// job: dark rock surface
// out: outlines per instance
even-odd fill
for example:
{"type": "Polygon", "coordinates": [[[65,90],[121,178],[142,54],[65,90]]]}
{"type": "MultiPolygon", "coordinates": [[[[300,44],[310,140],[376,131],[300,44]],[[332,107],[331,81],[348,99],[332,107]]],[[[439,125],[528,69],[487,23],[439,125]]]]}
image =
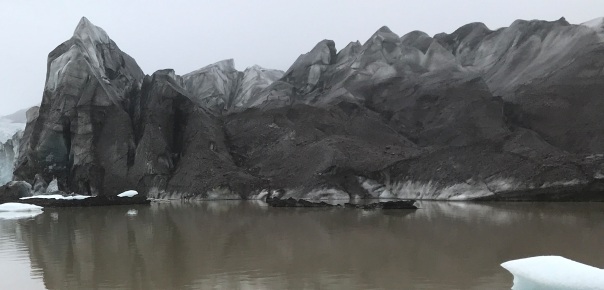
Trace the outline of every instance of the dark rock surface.
{"type": "Polygon", "coordinates": [[[383,209],[387,210],[394,209],[418,209],[418,207],[414,205],[415,201],[413,200],[396,200],[398,201],[393,201],[377,202],[365,204],[359,204],[345,203],[344,206],[349,208],[353,208],[369,210],[374,209],[383,209]]]}
{"type": "Polygon", "coordinates": [[[288,199],[274,198],[269,197],[265,200],[267,204],[272,207],[293,207],[316,208],[327,208],[336,207],[340,206],[327,203],[322,201],[318,202],[314,202],[302,199],[286,198],[288,199]]]}
{"type": "Polygon", "coordinates": [[[345,203],[344,205],[338,204],[333,204],[322,201],[313,201],[302,199],[297,199],[289,197],[284,199],[276,197],[267,197],[265,201],[270,207],[292,207],[315,208],[337,208],[341,207],[367,210],[378,209],[418,209],[418,207],[414,205],[415,201],[413,200],[400,200],[368,203],[364,204],[345,203]]]}
{"type": "Polygon", "coordinates": [[[364,43],[352,42],[339,51],[332,40],[322,40],[310,52],[301,55],[283,75],[278,71],[253,67],[241,72],[235,69],[233,60],[222,61],[180,77],[167,69],[145,77],[133,59],[121,51],[104,31],[83,18],[72,38],[49,54],[47,79],[41,107],[29,111],[14,178],[32,183],[38,173],[46,183],[57,177],[59,190],[85,194],[111,196],[130,188],[160,198],[256,198],[277,191],[280,199],[345,199],[349,198],[547,200],[601,200],[604,175],[604,100],[600,95],[604,88],[604,30],[601,24],[572,25],[565,21],[515,21],[510,27],[492,31],[480,23],[470,23],[449,34],[428,35],[417,30],[401,37],[383,26],[364,43]]]}
{"type": "Polygon", "coordinates": [[[145,78],[140,97],[133,98],[134,149],[130,154],[123,173],[115,172],[115,178],[128,177],[139,192],[150,192],[150,197],[173,198],[239,198],[243,195],[262,187],[262,180],[250,174],[235,165],[227,145],[228,140],[223,131],[222,121],[204,108],[195,105],[186,91],[179,87],[173,71],[168,70],[157,72],[150,77],[145,78]]]}
{"type": "Polygon", "coordinates": [[[76,199],[70,200],[62,199],[40,198],[31,198],[23,200],[17,200],[16,202],[31,204],[44,207],[79,207],[102,206],[127,205],[144,204],[151,204],[150,200],[143,196],[138,196],[127,198],[122,198],[115,196],[98,196],[94,197],[89,197],[85,199],[76,199]]]}
{"type": "Polygon", "coordinates": [[[10,181],[4,185],[0,186],[0,203],[9,202],[14,202],[19,200],[19,198],[32,196],[32,187],[29,183],[22,181],[10,181]]]}

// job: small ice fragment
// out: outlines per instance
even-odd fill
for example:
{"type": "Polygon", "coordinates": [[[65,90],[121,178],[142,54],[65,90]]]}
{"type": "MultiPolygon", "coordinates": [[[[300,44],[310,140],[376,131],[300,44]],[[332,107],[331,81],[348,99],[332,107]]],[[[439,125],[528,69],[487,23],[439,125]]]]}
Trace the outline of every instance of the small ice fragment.
{"type": "Polygon", "coordinates": [[[587,265],[559,256],[539,256],[505,262],[500,265],[514,275],[514,283],[513,290],[523,290],[527,289],[538,290],[544,289],[551,290],[587,290],[604,289],[604,270],[587,265]]]}
{"type": "Polygon", "coordinates": [[[134,190],[130,190],[126,191],[117,195],[119,197],[132,197],[138,194],[138,192],[134,190]]]}

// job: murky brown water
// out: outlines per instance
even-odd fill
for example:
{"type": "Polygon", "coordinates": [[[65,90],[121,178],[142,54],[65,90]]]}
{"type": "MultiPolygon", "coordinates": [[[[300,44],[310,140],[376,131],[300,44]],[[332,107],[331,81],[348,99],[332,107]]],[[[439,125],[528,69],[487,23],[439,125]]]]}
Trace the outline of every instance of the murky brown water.
{"type": "Polygon", "coordinates": [[[346,289],[510,289],[513,277],[498,265],[507,260],[538,255],[557,254],[604,269],[604,203],[485,204],[424,202],[418,211],[367,211],[347,209],[276,209],[252,202],[204,202],[200,203],[163,203],[150,206],[65,209],[49,209],[34,218],[15,220],[0,220],[0,289],[346,289]]]}

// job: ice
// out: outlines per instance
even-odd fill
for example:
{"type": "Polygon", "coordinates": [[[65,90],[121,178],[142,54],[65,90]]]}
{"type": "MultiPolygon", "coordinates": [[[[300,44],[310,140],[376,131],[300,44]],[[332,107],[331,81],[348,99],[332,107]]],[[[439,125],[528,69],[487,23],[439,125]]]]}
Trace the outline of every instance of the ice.
{"type": "Polygon", "coordinates": [[[59,191],[58,182],[56,178],[54,178],[49,184],[46,190],[47,193],[51,193],[54,192],[59,191]]]}
{"type": "Polygon", "coordinates": [[[4,203],[0,205],[0,219],[7,220],[23,219],[28,218],[32,218],[42,213],[42,207],[34,205],[21,203],[4,203]]]}
{"type": "Polygon", "coordinates": [[[129,216],[136,216],[138,213],[139,212],[135,209],[131,209],[127,211],[126,215],[129,216]]]}
{"type": "Polygon", "coordinates": [[[43,212],[40,210],[36,210],[34,211],[30,211],[10,212],[0,212],[0,220],[10,220],[25,219],[32,218],[36,216],[41,214],[43,212]]]}
{"type": "Polygon", "coordinates": [[[3,143],[10,139],[14,134],[25,129],[26,124],[24,123],[16,123],[8,119],[1,117],[0,118],[0,143],[3,143]]]}
{"type": "Polygon", "coordinates": [[[68,200],[81,200],[91,197],[89,196],[80,195],[64,196],[59,194],[56,194],[52,195],[38,195],[27,197],[23,197],[19,199],[23,200],[35,198],[45,199],[68,200]]]}
{"type": "Polygon", "coordinates": [[[22,203],[2,203],[4,204],[0,204],[0,212],[21,212],[34,211],[38,211],[42,209],[42,207],[34,205],[22,203]]]}
{"type": "Polygon", "coordinates": [[[583,23],[581,23],[581,25],[597,29],[602,28],[603,25],[604,27],[604,17],[599,17],[583,23]]]}
{"type": "Polygon", "coordinates": [[[137,195],[138,193],[137,191],[133,190],[129,190],[127,191],[126,191],[117,195],[119,197],[132,197],[137,195]]]}
{"type": "Polygon", "coordinates": [[[552,290],[587,290],[604,289],[604,270],[587,265],[559,256],[539,256],[509,261],[500,265],[514,275],[514,281],[513,290],[539,290],[543,289],[552,290]]]}

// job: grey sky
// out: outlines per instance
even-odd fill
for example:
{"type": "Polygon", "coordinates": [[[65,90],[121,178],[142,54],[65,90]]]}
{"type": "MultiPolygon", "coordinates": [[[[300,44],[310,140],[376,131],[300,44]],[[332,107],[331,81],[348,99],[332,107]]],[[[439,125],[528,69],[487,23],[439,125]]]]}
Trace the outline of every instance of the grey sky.
{"type": "Polygon", "coordinates": [[[46,58],[49,52],[62,42],[70,38],[80,18],[85,15],[91,22],[105,29],[122,50],[134,57],[145,73],[150,74],[159,69],[172,68],[180,75],[223,59],[234,58],[238,70],[256,64],[266,67],[286,70],[300,54],[308,51],[321,39],[333,39],[339,50],[351,41],[364,41],[383,25],[390,27],[393,32],[402,35],[413,30],[421,30],[431,35],[441,32],[451,32],[460,26],[472,22],[482,22],[492,29],[507,26],[516,19],[532,19],[555,20],[563,16],[571,23],[581,23],[604,15],[604,0],[509,0],[503,1],[475,0],[394,1],[384,0],[362,1],[340,0],[309,0],[301,1],[285,0],[161,1],[150,0],[126,1],[33,1],[0,0],[0,29],[2,65],[0,72],[0,115],[5,115],[22,108],[38,104],[41,100],[46,70],[46,58]]]}

